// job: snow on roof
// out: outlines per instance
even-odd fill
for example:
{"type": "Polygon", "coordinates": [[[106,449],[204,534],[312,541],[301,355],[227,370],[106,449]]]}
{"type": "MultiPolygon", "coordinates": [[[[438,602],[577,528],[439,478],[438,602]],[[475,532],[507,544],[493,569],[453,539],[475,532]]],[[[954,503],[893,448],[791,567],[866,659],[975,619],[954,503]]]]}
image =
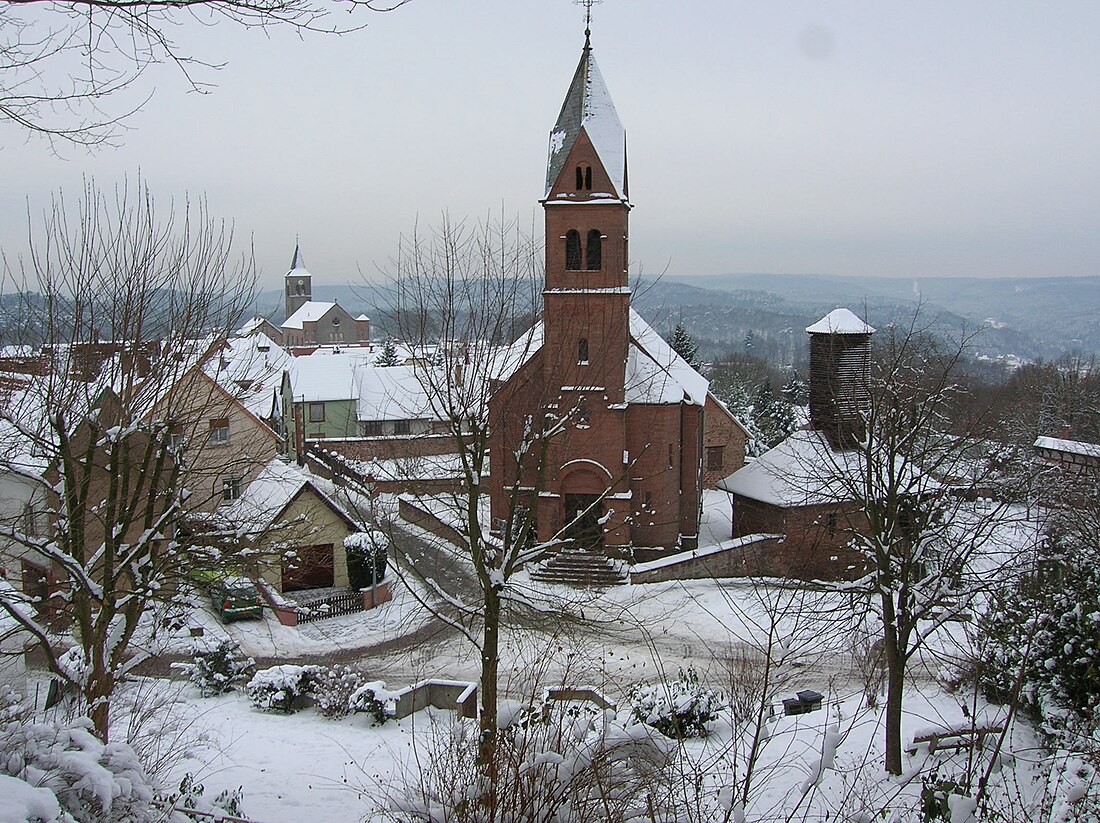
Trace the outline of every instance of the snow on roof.
{"type": "MultiPolygon", "coordinates": [[[[788,507],[838,503],[864,494],[864,477],[868,456],[854,449],[842,450],[834,449],[821,431],[801,430],[794,433],[775,447],[716,484],[722,490],[780,507],[788,507]]],[[[943,487],[936,479],[902,456],[879,455],[872,452],[870,459],[894,460],[894,467],[876,465],[871,493],[876,493],[885,483],[897,484],[899,493],[917,495],[932,492],[943,487]]]]}
{"type": "Polygon", "coordinates": [[[873,328],[847,308],[837,308],[812,325],[806,328],[806,332],[813,334],[871,334],[875,332],[873,328]]]}
{"type": "MultiPolygon", "coordinates": [[[[708,381],[683,360],[643,318],[631,308],[630,313],[631,345],[628,354],[625,378],[626,402],[638,404],[677,404],[683,402],[701,406],[705,404],[709,385],[708,381]]],[[[544,340],[544,324],[540,321],[511,345],[499,350],[500,366],[495,370],[501,379],[508,379],[541,348],[544,340]]]]}
{"type": "Polygon", "coordinates": [[[1096,444],[1079,441],[1043,436],[1039,436],[1034,443],[1035,448],[1051,450],[1093,458],[1100,458],[1100,444],[1096,444]]]}
{"type": "Polygon", "coordinates": [[[677,403],[685,400],[692,405],[705,405],[709,382],[679,356],[657,332],[649,326],[641,316],[631,308],[630,313],[630,330],[633,346],[628,362],[626,390],[628,403],[677,403]],[[637,370],[632,374],[632,365],[637,370]]]}
{"type": "Polygon", "coordinates": [[[301,468],[274,458],[262,469],[260,473],[244,490],[238,499],[220,509],[218,513],[230,523],[245,525],[250,529],[265,529],[274,520],[309,481],[307,473],[301,468]]]}
{"type": "Polygon", "coordinates": [[[522,334],[511,345],[498,348],[494,354],[495,361],[487,371],[488,374],[501,380],[507,380],[540,350],[544,341],[544,326],[540,319],[536,324],[522,334]]]}
{"type": "Polygon", "coordinates": [[[328,351],[291,359],[287,367],[291,382],[291,388],[294,402],[317,402],[356,399],[359,395],[356,371],[367,367],[376,355],[367,350],[359,349],[348,349],[336,353],[328,351]]]}
{"type": "Polygon", "coordinates": [[[281,328],[302,329],[305,322],[316,322],[338,304],[330,301],[306,301],[296,311],[281,324],[281,328]]]}
{"type": "Polygon", "coordinates": [[[626,132],[619,119],[606,84],[589,47],[585,47],[549,141],[549,156],[546,189],[547,196],[563,169],[567,158],[582,130],[586,133],[615,189],[614,197],[626,199],[626,132]]]}
{"type": "Polygon", "coordinates": [[[264,324],[269,322],[267,318],[257,315],[247,321],[236,331],[236,335],[240,337],[247,337],[262,328],[264,324]]]}
{"type": "Polygon", "coordinates": [[[355,320],[360,321],[369,321],[369,317],[366,315],[361,313],[361,314],[356,317],[355,320]]]}
{"type": "Polygon", "coordinates": [[[257,333],[249,337],[235,338],[228,341],[217,358],[211,358],[204,367],[207,375],[213,378],[233,397],[254,415],[262,419],[270,418],[273,412],[274,392],[280,388],[283,371],[289,366],[293,359],[287,352],[262,333],[257,333]]]}
{"type": "Polygon", "coordinates": [[[366,366],[356,370],[355,379],[358,385],[357,406],[357,419],[363,421],[421,419],[436,418],[429,398],[413,367],[400,365],[388,367],[366,366]]]}
{"type": "Polygon", "coordinates": [[[804,430],[796,432],[775,447],[716,484],[719,488],[738,495],[781,507],[787,507],[836,502],[850,498],[850,483],[843,479],[844,473],[850,477],[858,472],[859,456],[854,452],[834,451],[821,431],[804,430]]]}

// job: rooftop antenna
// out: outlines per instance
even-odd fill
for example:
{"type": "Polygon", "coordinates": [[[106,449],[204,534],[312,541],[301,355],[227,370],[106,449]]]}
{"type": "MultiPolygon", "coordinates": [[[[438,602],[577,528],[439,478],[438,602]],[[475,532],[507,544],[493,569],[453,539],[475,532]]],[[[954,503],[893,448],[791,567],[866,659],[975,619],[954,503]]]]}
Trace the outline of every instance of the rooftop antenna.
{"type": "Polygon", "coordinates": [[[591,30],[590,30],[592,7],[603,2],[603,0],[574,0],[574,3],[585,7],[586,11],[585,46],[584,44],[585,51],[591,49],[590,40],[591,30]]]}

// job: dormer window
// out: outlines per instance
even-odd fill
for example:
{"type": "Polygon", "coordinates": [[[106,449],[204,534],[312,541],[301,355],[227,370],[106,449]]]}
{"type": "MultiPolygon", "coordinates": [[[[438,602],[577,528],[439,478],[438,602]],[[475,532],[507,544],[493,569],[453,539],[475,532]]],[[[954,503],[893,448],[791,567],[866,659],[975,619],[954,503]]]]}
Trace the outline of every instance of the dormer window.
{"type": "Polygon", "coordinates": [[[571,228],[566,234],[565,266],[566,270],[573,271],[581,270],[582,266],[581,243],[579,231],[571,228]]]}
{"type": "Polygon", "coordinates": [[[592,171],[591,166],[585,165],[581,165],[576,167],[576,191],[592,191],[592,171]]]}
{"type": "Polygon", "coordinates": [[[602,236],[599,230],[594,229],[589,231],[587,235],[586,252],[586,269],[592,271],[599,271],[602,267],[602,236]]]}

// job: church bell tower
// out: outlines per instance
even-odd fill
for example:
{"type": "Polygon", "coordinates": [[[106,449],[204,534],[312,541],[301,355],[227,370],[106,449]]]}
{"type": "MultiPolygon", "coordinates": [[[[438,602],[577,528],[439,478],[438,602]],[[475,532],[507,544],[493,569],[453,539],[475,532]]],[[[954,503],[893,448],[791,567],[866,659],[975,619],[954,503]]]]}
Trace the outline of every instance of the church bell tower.
{"type": "Polygon", "coordinates": [[[296,244],[291,267],[285,276],[285,318],[289,318],[304,304],[312,300],[311,288],[311,274],[305,267],[299,246],[296,244]]]}
{"type": "Polygon", "coordinates": [[[544,307],[548,377],[561,386],[599,386],[612,404],[624,403],[625,367],[629,341],[628,228],[629,209],[625,133],[592,52],[590,37],[586,30],[586,44],[550,138],[547,177],[544,199],[546,253],[544,307]]]}

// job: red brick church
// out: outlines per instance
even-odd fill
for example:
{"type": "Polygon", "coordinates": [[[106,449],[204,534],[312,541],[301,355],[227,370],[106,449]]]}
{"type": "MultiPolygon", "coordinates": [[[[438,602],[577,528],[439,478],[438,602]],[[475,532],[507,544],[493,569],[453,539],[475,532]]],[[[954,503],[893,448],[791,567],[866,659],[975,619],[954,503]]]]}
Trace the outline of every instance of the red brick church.
{"type": "Polygon", "coordinates": [[[704,449],[712,457],[730,444],[727,466],[734,468],[743,461],[742,429],[712,397],[708,403],[708,382],[685,362],[631,309],[628,279],[629,210],[626,135],[586,38],[584,50],[550,139],[545,194],[545,284],[542,320],[524,340],[530,344],[516,369],[490,401],[493,521],[500,526],[518,506],[534,513],[539,542],[561,539],[614,556],[650,557],[697,545],[704,449]],[[557,428],[544,455],[520,455],[518,447],[532,426],[557,428]],[[704,408],[715,417],[708,431],[719,432],[720,443],[712,443],[704,436],[704,408]]]}

